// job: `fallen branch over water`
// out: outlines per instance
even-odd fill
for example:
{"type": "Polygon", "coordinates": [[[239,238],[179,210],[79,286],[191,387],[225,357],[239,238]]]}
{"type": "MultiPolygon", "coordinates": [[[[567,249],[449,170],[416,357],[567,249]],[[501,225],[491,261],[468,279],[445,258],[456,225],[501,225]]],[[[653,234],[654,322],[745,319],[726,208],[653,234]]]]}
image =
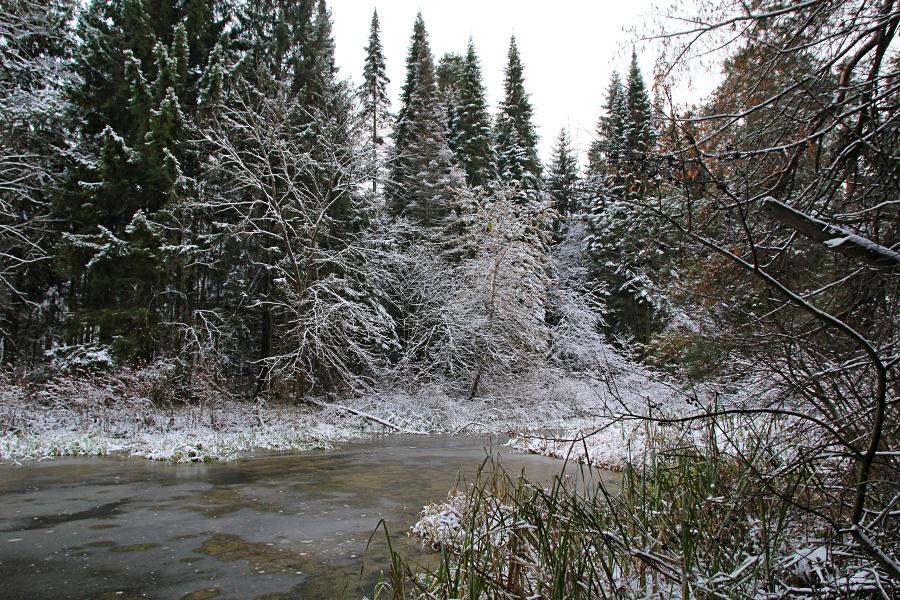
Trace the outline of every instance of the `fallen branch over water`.
{"type": "Polygon", "coordinates": [[[374,415],[339,404],[333,403],[327,403],[312,399],[309,399],[310,403],[321,408],[332,408],[355,415],[379,424],[398,432],[419,435],[429,435],[429,432],[404,428],[374,415]]]}

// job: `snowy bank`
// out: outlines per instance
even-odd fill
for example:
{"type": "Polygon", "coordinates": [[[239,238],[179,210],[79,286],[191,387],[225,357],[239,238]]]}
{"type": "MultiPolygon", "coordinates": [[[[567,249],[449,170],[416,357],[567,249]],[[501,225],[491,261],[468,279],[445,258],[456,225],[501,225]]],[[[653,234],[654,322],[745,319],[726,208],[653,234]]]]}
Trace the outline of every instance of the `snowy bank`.
{"type": "MultiPolygon", "coordinates": [[[[7,375],[0,389],[0,461],[40,460],[56,456],[116,454],[180,462],[234,459],[252,450],[297,451],[327,448],[338,442],[356,438],[393,433],[429,433],[474,434],[577,429],[595,427],[610,410],[601,381],[583,374],[576,376],[559,369],[542,369],[521,377],[515,384],[495,382],[488,389],[504,391],[472,399],[452,392],[439,382],[416,389],[374,392],[333,402],[318,399],[295,406],[247,402],[234,399],[215,400],[215,390],[203,390],[203,400],[183,404],[161,395],[158,374],[144,371],[82,378],[68,378],[38,385],[19,382],[7,375]]],[[[629,446],[631,433],[627,429],[610,430],[605,450],[594,450],[597,463],[613,463],[629,446]]],[[[658,396],[665,389],[653,389],[646,379],[640,385],[622,385],[630,402],[640,404],[648,392],[658,396]]],[[[517,437],[528,442],[524,449],[561,457],[563,446],[540,445],[539,438],[517,437]]],[[[623,384],[629,379],[620,373],[623,384]]]]}

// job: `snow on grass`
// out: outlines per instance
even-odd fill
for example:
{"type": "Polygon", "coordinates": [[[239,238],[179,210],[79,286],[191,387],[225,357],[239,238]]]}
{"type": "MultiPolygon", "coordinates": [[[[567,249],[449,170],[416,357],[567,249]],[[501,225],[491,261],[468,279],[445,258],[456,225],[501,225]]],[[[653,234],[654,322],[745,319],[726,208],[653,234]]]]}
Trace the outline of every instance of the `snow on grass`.
{"type": "Polygon", "coordinates": [[[463,544],[465,533],[464,523],[470,509],[468,497],[463,493],[456,491],[451,491],[446,501],[431,503],[423,507],[418,520],[410,529],[409,533],[428,545],[434,550],[438,550],[443,547],[457,549],[463,544]]]}
{"type": "MultiPolygon", "coordinates": [[[[651,402],[675,406],[679,402],[673,386],[588,335],[585,343],[597,349],[604,362],[595,369],[581,371],[566,365],[544,366],[500,381],[483,381],[484,394],[471,399],[440,379],[408,390],[395,386],[331,402],[323,400],[297,406],[274,405],[221,398],[225,393],[196,381],[190,395],[205,400],[179,403],[169,367],[157,364],[140,370],[120,370],[98,375],[63,376],[36,384],[15,379],[10,373],[0,373],[0,461],[16,462],[61,456],[118,454],[179,462],[231,460],[253,450],[296,451],[327,448],[338,442],[360,437],[403,432],[463,434],[505,433],[514,431],[585,430],[601,426],[625,403],[637,410],[651,402]]],[[[625,455],[633,437],[630,429],[610,428],[591,452],[592,463],[611,465],[625,455]]],[[[555,456],[563,455],[562,445],[523,435],[527,450],[555,456]]],[[[575,354],[569,344],[568,356],[575,354]]]]}
{"type": "Polygon", "coordinates": [[[646,445],[646,440],[643,429],[635,424],[612,423],[602,428],[594,429],[583,428],[568,430],[556,435],[524,432],[511,437],[506,446],[531,453],[589,464],[603,469],[616,470],[622,469],[626,463],[641,455],[646,445]]]}
{"type": "Polygon", "coordinates": [[[245,403],[220,403],[214,407],[186,407],[170,410],[147,410],[136,420],[134,413],[114,408],[100,408],[77,411],[52,410],[44,412],[40,405],[17,406],[17,426],[15,430],[7,429],[0,437],[0,461],[18,462],[62,456],[119,454],[175,462],[199,462],[209,460],[232,460],[252,450],[297,451],[328,448],[336,441],[358,436],[357,432],[346,430],[340,431],[318,420],[309,412],[290,407],[272,409],[255,407],[250,411],[245,403]],[[228,419],[211,424],[222,414],[230,415],[228,419]]]}
{"type": "MultiPolygon", "coordinates": [[[[159,385],[147,383],[153,374],[131,373],[32,385],[19,382],[7,375],[0,388],[0,460],[16,462],[61,456],[118,454],[179,462],[234,459],[252,450],[299,451],[328,448],[338,442],[366,436],[407,432],[470,434],[589,427],[597,423],[596,414],[608,414],[600,381],[587,375],[573,375],[562,369],[547,368],[522,375],[516,383],[496,382],[485,385],[486,395],[473,399],[446,391],[449,387],[438,382],[412,390],[392,390],[339,399],[339,403],[320,402],[298,406],[272,405],[235,400],[204,401],[185,404],[157,398],[159,385]]],[[[208,389],[204,397],[215,397],[208,389]]],[[[639,394],[632,401],[643,402],[639,394]]],[[[623,443],[616,438],[616,449],[623,443]]]]}

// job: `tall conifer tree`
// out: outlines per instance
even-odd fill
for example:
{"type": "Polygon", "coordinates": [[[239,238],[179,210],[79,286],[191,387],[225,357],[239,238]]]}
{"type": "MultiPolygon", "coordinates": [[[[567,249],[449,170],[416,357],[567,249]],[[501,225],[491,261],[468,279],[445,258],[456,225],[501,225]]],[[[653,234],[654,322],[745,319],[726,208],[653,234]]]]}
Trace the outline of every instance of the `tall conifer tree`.
{"type": "Polygon", "coordinates": [[[598,121],[596,132],[596,138],[590,147],[588,154],[589,165],[588,172],[593,176],[604,175],[608,170],[608,161],[611,155],[616,153],[626,127],[627,115],[627,106],[624,101],[625,91],[618,71],[613,71],[607,90],[603,111],[598,121]]]}
{"type": "Polygon", "coordinates": [[[464,57],[454,52],[447,52],[439,59],[436,71],[438,91],[446,117],[446,131],[448,144],[455,154],[457,150],[455,146],[459,131],[457,121],[460,108],[460,87],[463,75],[464,63],[464,57]]]}
{"type": "Polygon", "coordinates": [[[465,172],[468,183],[473,186],[484,186],[497,178],[496,158],[492,137],[490,118],[488,112],[480,66],[473,42],[470,38],[458,86],[457,113],[454,120],[454,139],[452,145],[459,163],[465,172]]]}
{"type": "Polygon", "coordinates": [[[634,202],[642,195],[647,172],[646,158],[655,141],[651,107],[635,53],[633,52],[625,85],[614,72],[607,93],[604,114],[599,120],[596,140],[590,151],[591,199],[585,248],[592,261],[594,276],[605,283],[608,290],[606,302],[610,311],[609,324],[611,328],[632,335],[640,342],[646,342],[666,309],[653,285],[660,259],[654,239],[662,225],[649,212],[641,210],[634,202]]]}
{"type": "Polygon", "coordinates": [[[532,121],[533,111],[530,101],[524,87],[524,70],[514,35],[510,42],[504,85],[504,98],[501,104],[496,126],[496,140],[499,175],[506,182],[526,181],[526,187],[534,187],[538,185],[541,172],[541,165],[538,158],[537,145],[538,136],[532,121]]]}
{"type": "Polygon", "coordinates": [[[560,132],[555,143],[546,179],[546,188],[554,200],[556,209],[562,216],[578,211],[578,200],[577,196],[579,180],[578,166],[574,150],[571,145],[570,136],[564,127],[560,132]]]}
{"type": "Polygon", "coordinates": [[[629,118],[626,137],[629,150],[639,156],[645,155],[652,146],[655,140],[651,103],[638,62],[637,51],[633,51],[626,84],[627,106],[629,118]]]}
{"type": "Polygon", "coordinates": [[[121,358],[149,359],[173,349],[162,325],[185,318],[182,299],[193,293],[182,276],[183,261],[166,254],[186,240],[184,224],[172,227],[171,219],[179,201],[189,195],[200,169],[190,143],[202,62],[211,49],[199,47],[201,41],[214,44],[228,17],[215,11],[216,0],[164,1],[138,0],[92,0],[83,13],[77,26],[83,43],[74,65],[79,75],[70,92],[80,148],[71,156],[96,157],[69,164],[69,180],[56,206],[56,218],[67,223],[67,274],[71,290],[70,306],[74,312],[72,343],[113,343],[121,358]],[[206,15],[207,21],[200,22],[197,15],[206,15]]]}
{"type": "Polygon", "coordinates": [[[406,74],[403,86],[401,90],[400,105],[397,114],[392,134],[394,145],[390,173],[390,183],[386,191],[388,196],[388,204],[394,214],[401,214],[407,202],[404,185],[411,176],[408,152],[408,148],[410,141],[410,122],[409,113],[412,96],[417,83],[417,64],[420,48],[425,42],[426,31],[421,13],[419,13],[414,23],[414,27],[406,60],[406,74]]]}
{"type": "Polygon", "coordinates": [[[421,12],[416,19],[407,62],[407,76],[401,98],[402,102],[394,132],[395,145],[389,206],[394,215],[409,215],[424,226],[438,225],[449,212],[449,197],[453,186],[458,184],[456,171],[453,166],[452,154],[445,136],[445,115],[439,98],[434,64],[421,12]]]}
{"type": "Polygon", "coordinates": [[[378,166],[380,165],[379,150],[384,143],[384,132],[389,124],[390,116],[390,102],[387,92],[387,85],[390,81],[386,73],[386,65],[380,38],[380,26],[377,11],[373,11],[368,44],[365,49],[366,55],[363,74],[363,83],[360,89],[360,94],[362,101],[362,114],[367,132],[368,143],[376,167],[373,171],[372,190],[377,194],[378,166]]]}
{"type": "Polygon", "coordinates": [[[318,0],[313,27],[312,46],[304,58],[314,65],[311,80],[307,84],[308,92],[308,101],[313,105],[316,101],[327,102],[332,89],[337,71],[335,60],[335,46],[332,23],[331,12],[328,8],[325,0],[318,0]]]}

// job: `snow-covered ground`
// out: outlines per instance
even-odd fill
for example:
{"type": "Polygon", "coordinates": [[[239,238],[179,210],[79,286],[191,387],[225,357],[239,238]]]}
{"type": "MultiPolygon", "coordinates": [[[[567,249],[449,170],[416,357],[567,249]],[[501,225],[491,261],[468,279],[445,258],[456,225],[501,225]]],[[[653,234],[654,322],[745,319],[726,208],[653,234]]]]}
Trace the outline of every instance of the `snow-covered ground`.
{"type": "MultiPolygon", "coordinates": [[[[188,404],[177,403],[167,396],[165,368],[126,371],[91,377],[70,377],[39,385],[21,383],[8,374],[0,376],[0,460],[16,462],[68,455],[100,455],[113,453],[170,461],[230,460],[252,450],[299,451],[327,447],[343,440],[392,433],[448,433],[453,434],[514,433],[513,443],[524,450],[565,457],[569,444],[537,438],[535,432],[565,432],[567,438],[578,432],[603,429],[590,439],[590,459],[596,464],[614,467],[642,444],[640,427],[610,421],[624,410],[640,412],[662,405],[673,411],[684,404],[673,384],[605,345],[592,349],[600,357],[595,368],[545,367],[502,381],[484,383],[485,395],[470,399],[441,381],[412,390],[373,391],[333,402],[315,400],[298,406],[272,405],[235,400],[208,400],[227,395],[207,387],[201,394],[205,401],[188,404]]],[[[576,443],[573,456],[577,457],[582,446],[576,443]]],[[[579,360],[570,348],[570,360],[579,360]]]]}
{"type": "MultiPolygon", "coordinates": [[[[602,381],[586,374],[574,376],[561,369],[546,369],[522,378],[510,393],[469,399],[449,392],[439,384],[410,392],[395,391],[366,394],[330,403],[324,401],[294,406],[270,405],[231,400],[183,405],[154,402],[139,385],[124,391],[115,379],[77,381],[47,388],[37,393],[7,378],[0,392],[0,461],[42,460],[53,456],[121,454],[170,461],[230,460],[252,450],[299,451],[329,447],[335,443],[361,437],[395,433],[439,433],[466,434],[581,430],[606,424],[611,410],[602,381]]],[[[609,456],[624,456],[634,444],[629,430],[616,425],[606,437],[609,456]]],[[[632,404],[641,405],[645,394],[659,395],[667,388],[653,389],[653,381],[634,381],[625,386],[632,404]]],[[[535,438],[514,438],[529,441],[526,449],[559,456],[559,448],[539,445],[535,438]]]]}

